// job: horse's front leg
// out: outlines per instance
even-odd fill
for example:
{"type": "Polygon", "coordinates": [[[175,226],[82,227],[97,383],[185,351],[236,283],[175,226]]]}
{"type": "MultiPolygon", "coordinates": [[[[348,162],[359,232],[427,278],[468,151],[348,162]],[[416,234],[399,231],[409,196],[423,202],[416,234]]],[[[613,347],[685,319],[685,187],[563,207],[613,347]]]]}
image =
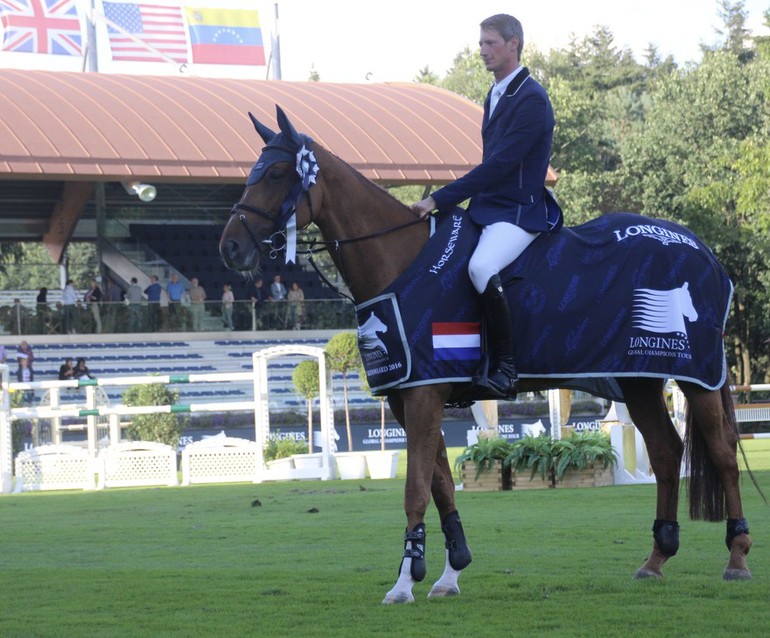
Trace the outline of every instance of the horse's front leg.
{"type": "MultiPolygon", "coordinates": [[[[414,584],[423,580],[426,574],[425,551],[425,529],[424,518],[431,495],[436,467],[436,458],[443,443],[440,429],[444,406],[451,388],[447,385],[431,385],[407,389],[389,397],[391,410],[407,433],[407,475],[405,484],[404,507],[407,519],[404,553],[400,566],[398,580],[382,601],[386,604],[414,602],[412,590],[414,584]]],[[[444,507],[453,506],[453,495],[447,501],[447,490],[443,487],[440,492],[444,507]]],[[[451,484],[451,472],[448,479],[451,484]]]]}

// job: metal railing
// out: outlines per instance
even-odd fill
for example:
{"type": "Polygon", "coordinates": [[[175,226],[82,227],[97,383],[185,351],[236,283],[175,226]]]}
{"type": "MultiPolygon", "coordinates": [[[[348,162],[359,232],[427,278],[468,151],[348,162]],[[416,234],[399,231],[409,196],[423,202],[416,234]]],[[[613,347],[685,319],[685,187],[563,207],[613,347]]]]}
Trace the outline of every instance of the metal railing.
{"type": "Polygon", "coordinates": [[[166,332],[215,332],[227,331],[352,329],[356,327],[354,307],[348,300],[309,299],[301,302],[285,301],[274,302],[266,301],[255,307],[251,301],[237,301],[233,304],[232,313],[228,313],[220,301],[207,301],[203,304],[149,303],[128,304],[123,302],[104,302],[89,305],[79,302],[75,305],[66,307],[60,302],[45,304],[36,304],[32,307],[19,303],[0,307],[0,330],[12,335],[33,335],[166,332]]]}

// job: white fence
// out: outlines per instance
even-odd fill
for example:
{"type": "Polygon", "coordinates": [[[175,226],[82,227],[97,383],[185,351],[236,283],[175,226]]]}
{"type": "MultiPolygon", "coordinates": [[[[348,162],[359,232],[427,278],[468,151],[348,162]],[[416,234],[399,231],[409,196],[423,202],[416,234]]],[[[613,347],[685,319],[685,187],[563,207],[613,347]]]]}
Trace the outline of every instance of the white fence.
{"type": "Polygon", "coordinates": [[[255,420],[256,445],[244,446],[227,437],[183,451],[183,484],[202,482],[208,478],[224,481],[251,480],[257,482],[289,478],[307,478],[330,479],[335,475],[331,389],[331,374],[326,365],[324,350],[319,347],[299,345],[282,345],[261,350],[252,355],[253,372],[237,373],[141,376],[24,383],[9,383],[9,366],[0,365],[2,376],[2,404],[0,408],[0,492],[7,493],[13,490],[12,422],[17,419],[47,419],[51,421],[52,445],[40,446],[19,454],[16,460],[16,491],[29,490],[82,488],[87,489],[134,485],[177,485],[177,452],[168,446],[146,441],[123,442],[121,417],[139,414],[236,411],[253,411],[255,420]],[[291,356],[317,358],[319,365],[321,427],[320,454],[311,455],[313,464],[293,463],[288,473],[285,467],[274,470],[264,464],[263,445],[269,438],[268,381],[268,361],[274,357],[291,356]],[[221,385],[246,380],[253,381],[255,399],[250,401],[154,406],[98,405],[96,389],[107,386],[130,386],[146,384],[212,383],[221,385]],[[87,449],[61,444],[62,420],[68,417],[86,417],[87,449]],[[10,408],[10,391],[49,390],[50,406],[10,408]],[[60,404],[61,390],[86,388],[86,405],[60,404]],[[109,418],[108,445],[100,443],[98,420],[101,416],[109,418]]]}

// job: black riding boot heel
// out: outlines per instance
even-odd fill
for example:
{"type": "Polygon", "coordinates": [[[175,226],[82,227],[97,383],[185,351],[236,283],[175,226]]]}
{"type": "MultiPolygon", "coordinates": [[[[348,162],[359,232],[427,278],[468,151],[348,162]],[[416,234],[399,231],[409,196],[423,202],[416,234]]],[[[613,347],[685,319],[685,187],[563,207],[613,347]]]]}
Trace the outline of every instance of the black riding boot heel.
{"type": "Polygon", "coordinates": [[[511,400],[516,398],[518,386],[518,376],[515,365],[513,336],[510,310],[499,275],[493,275],[490,279],[485,290],[481,296],[482,307],[487,331],[488,355],[496,360],[496,365],[492,367],[487,379],[487,387],[501,398],[511,400]]]}

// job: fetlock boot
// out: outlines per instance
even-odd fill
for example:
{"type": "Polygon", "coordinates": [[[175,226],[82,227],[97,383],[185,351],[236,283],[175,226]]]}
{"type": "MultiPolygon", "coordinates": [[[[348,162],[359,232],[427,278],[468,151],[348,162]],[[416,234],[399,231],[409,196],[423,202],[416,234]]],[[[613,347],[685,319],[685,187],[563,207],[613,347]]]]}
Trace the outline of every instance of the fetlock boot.
{"type": "Polygon", "coordinates": [[[490,279],[485,290],[481,296],[482,307],[487,331],[488,355],[497,363],[490,367],[487,382],[488,388],[498,395],[503,399],[516,399],[518,384],[518,376],[515,365],[514,350],[511,317],[508,302],[503,289],[499,275],[493,275],[490,279]]]}

